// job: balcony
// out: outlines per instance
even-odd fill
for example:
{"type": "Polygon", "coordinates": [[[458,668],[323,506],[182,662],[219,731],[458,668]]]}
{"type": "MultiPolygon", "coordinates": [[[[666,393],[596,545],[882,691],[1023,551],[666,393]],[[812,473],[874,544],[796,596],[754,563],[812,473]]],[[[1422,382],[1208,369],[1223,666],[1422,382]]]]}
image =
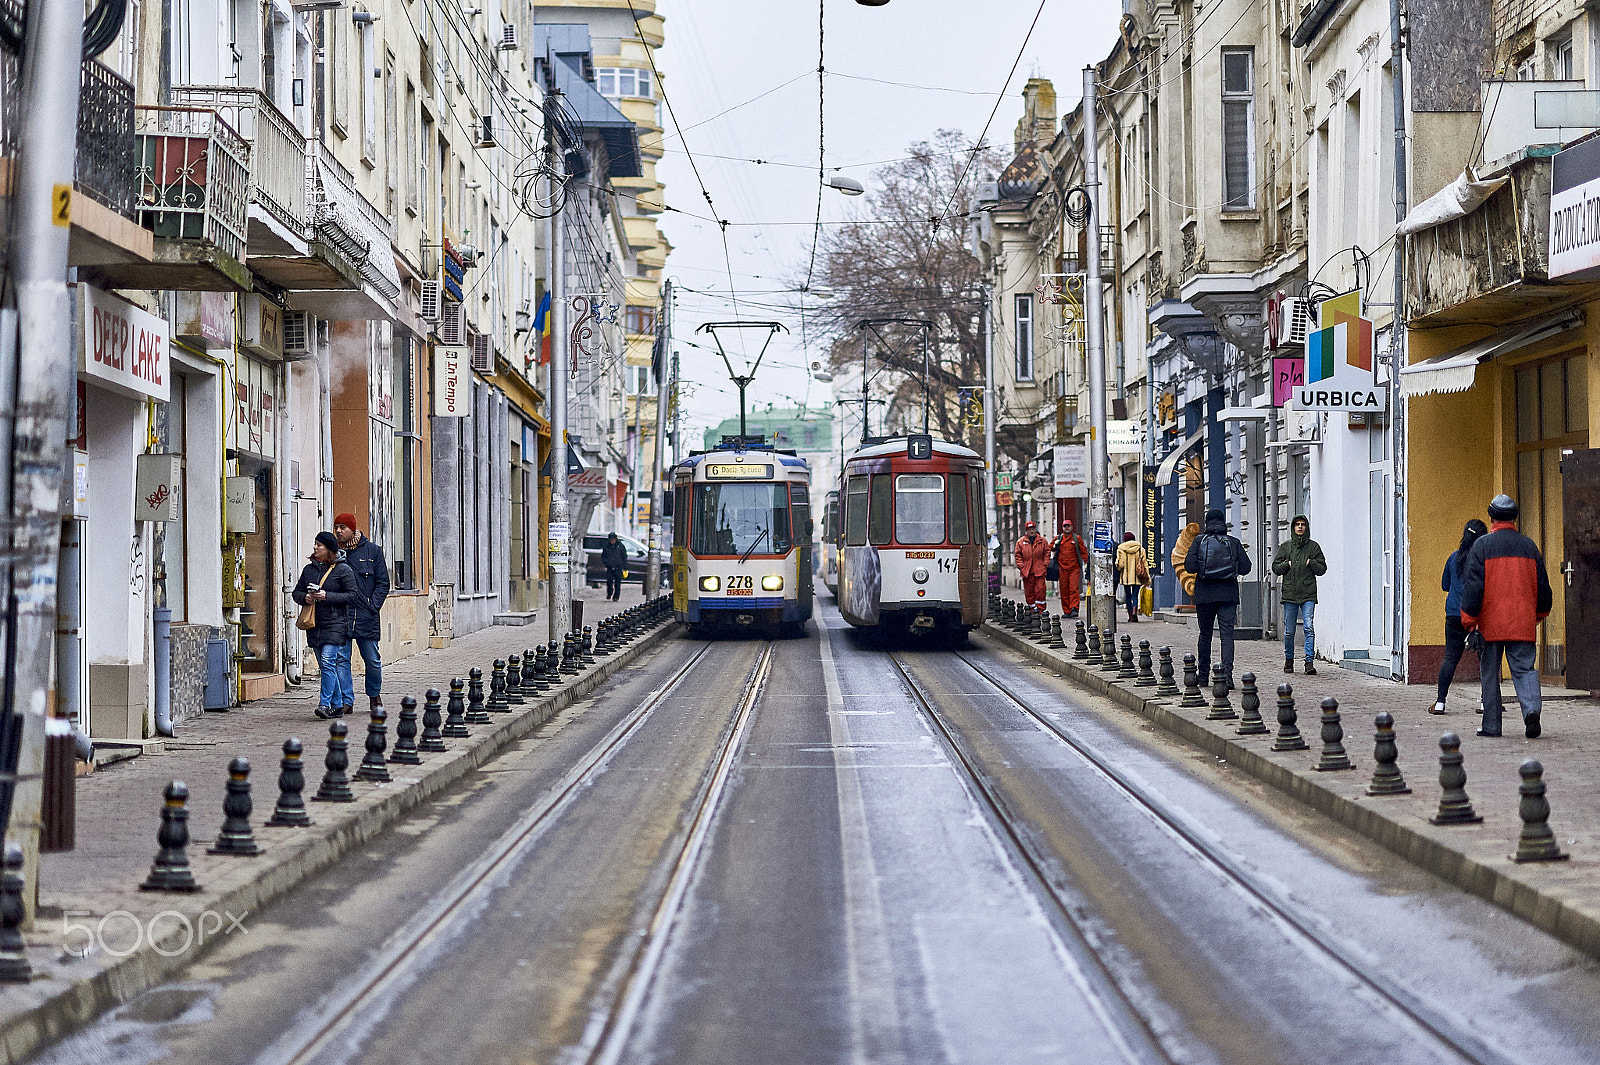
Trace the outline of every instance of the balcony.
{"type": "Polygon", "coordinates": [[[356,276],[353,283],[340,286],[295,285],[291,302],[294,308],[312,311],[318,317],[349,320],[396,319],[401,288],[393,254],[390,221],[358,191],[354,177],[322,143],[307,155],[304,172],[308,212],[308,236],[314,244],[320,243],[352,265],[356,276]]]}

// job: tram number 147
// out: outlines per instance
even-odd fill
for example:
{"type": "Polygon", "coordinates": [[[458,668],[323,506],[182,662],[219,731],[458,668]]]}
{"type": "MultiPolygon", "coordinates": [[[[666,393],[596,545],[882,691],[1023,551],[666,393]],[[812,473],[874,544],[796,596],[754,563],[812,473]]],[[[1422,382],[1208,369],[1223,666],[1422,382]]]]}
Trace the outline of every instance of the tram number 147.
{"type": "Polygon", "coordinates": [[[733,575],[728,580],[728,594],[735,596],[753,596],[754,588],[752,575],[733,575]]]}

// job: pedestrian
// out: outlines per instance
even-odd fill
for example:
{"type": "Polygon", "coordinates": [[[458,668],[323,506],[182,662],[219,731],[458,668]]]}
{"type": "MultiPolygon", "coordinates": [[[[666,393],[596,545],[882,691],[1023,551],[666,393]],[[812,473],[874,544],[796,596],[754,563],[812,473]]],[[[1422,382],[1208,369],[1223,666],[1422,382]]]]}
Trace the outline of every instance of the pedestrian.
{"type": "MultiPolygon", "coordinates": [[[[363,659],[365,670],[365,690],[372,708],[382,706],[382,663],[380,651],[381,627],[381,609],[389,593],[391,585],[386,559],[382,548],[360,532],[353,514],[346,512],[335,516],[334,532],[355,578],[358,598],[353,611],[352,638],[363,659]]],[[[344,651],[346,670],[350,661],[350,649],[348,644],[344,651]]]]}
{"type": "Polygon", "coordinates": [[[601,550],[601,562],[606,571],[606,600],[620,600],[624,569],[627,561],[626,548],[620,541],[616,532],[611,532],[601,550]]]}
{"type": "Polygon", "coordinates": [[[1467,634],[1460,616],[1461,592],[1466,559],[1474,543],[1489,530],[1480,519],[1471,519],[1466,523],[1458,549],[1451,554],[1445,564],[1441,579],[1441,589],[1446,592],[1445,619],[1445,652],[1439,673],[1437,698],[1428,711],[1439,716],[1446,713],[1445,704],[1449,686],[1465,649],[1467,634]]]}
{"type": "Polygon", "coordinates": [[[1041,608],[1046,604],[1047,590],[1046,574],[1050,557],[1051,543],[1038,533],[1035,521],[1027,521],[1024,526],[1024,535],[1017,541],[1014,551],[1014,560],[1023,584],[1024,597],[1029,609],[1041,608]]]}
{"type": "Polygon", "coordinates": [[[1074,618],[1078,616],[1085,569],[1089,562],[1089,553],[1082,537],[1075,534],[1073,522],[1069,519],[1062,522],[1061,533],[1053,547],[1054,556],[1058,566],[1059,590],[1065,617],[1074,618]]]}
{"type": "Polygon", "coordinates": [[[1251,563],[1242,543],[1229,534],[1222,510],[1206,510],[1204,531],[1192,542],[1183,567],[1196,578],[1192,599],[1195,605],[1199,629],[1197,664],[1202,684],[1209,677],[1213,628],[1219,629],[1220,639],[1220,658],[1228,688],[1233,688],[1234,632],[1239,598],[1238,578],[1251,572],[1251,563]]]}
{"type": "Polygon", "coordinates": [[[1517,530],[1518,506],[1510,496],[1499,494],[1488,504],[1489,532],[1477,539],[1468,552],[1462,580],[1460,614],[1465,631],[1481,633],[1484,642],[1479,661],[1483,711],[1478,736],[1497,737],[1501,735],[1502,709],[1499,666],[1503,657],[1508,666],[1520,705],[1527,739],[1541,736],[1541,695],[1535,648],[1538,625],[1551,611],[1553,596],[1544,561],[1535,543],[1517,530]]]}
{"type": "Polygon", "coordinates": [[[1316,675],[1315,655],[1314,613],[1317,600],[1317,578],[1327,573],[1327,563],[1321,546],[1310,537],[1309,520],[1304,514],[1297,514],[1291,519],[1289,539],[1278,545],[1272,563],[1272,572],[1282,577],[1281,598],[1283,610],[1283,633],[1285,653],[1285,673],[1294,673],[1294,638],[1297,619],[1303,628],[1304,635],[1305,675],[1316,675]]]}
{"type": "Polygon", "coordinates": [[[1149,581],[1148,556],[1132,532],[1125,532],[1116,554],[1115,563],[1123,590],[1129,623],[1138,621],[1139,597],[1143,588],[1149,581]]]}
{"type": "Polygon", "coordinates": [[[292,599],[301,606],[312,605],[313,622],[305,637],[316,654],[321,678],[319,705],[315,713],[318,718],[335,718],[350,712],[353,701],[353,682],[350,674],[348,645],[351,635],[354,606],[359,597],[354,572],[341,559],[337,538],[332,532],[322,531],[316,534],[311,556],[292,592],[292,599]]]}

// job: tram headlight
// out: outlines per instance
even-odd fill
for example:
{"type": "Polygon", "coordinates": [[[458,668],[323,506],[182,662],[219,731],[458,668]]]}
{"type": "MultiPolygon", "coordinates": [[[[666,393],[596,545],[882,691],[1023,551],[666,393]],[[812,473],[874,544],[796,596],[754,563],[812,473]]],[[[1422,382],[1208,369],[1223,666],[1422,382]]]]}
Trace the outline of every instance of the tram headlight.
{"type": "Polygon", "coordinates": [[[912,571],[912,578],[915,583],[920,584],[924,584],[928,582],[929,578],[929,573],[927,569],[920,566],[912,571]]]}
{"type": "Polygon", "coordinates": [[[699,584],[700,590],[708,592],[715,592],[720,590],[721,584],[720,577],[713,575],[708,575],[701,578],[699,584]]]}
{"type": "Polygon", "coordinates": [[[761,577],[761,588],[765,591],[780,591],[783,587],[783,576],[775,574],[770,574],[761,577]]]}

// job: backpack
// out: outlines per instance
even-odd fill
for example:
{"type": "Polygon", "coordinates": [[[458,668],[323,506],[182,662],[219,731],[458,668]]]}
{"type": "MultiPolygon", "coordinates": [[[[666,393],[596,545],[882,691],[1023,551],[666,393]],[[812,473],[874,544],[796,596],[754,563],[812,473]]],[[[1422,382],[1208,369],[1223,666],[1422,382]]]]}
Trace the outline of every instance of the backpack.
{"type": "Polygon", "coordinates": [[[1199,567],[1196,577],[1208,580],[1231,580],[1237,576],[1235,555],[1231,538],[1212,534],[1202,535],[1198,548],[1197,559],[1199,567]]]}

